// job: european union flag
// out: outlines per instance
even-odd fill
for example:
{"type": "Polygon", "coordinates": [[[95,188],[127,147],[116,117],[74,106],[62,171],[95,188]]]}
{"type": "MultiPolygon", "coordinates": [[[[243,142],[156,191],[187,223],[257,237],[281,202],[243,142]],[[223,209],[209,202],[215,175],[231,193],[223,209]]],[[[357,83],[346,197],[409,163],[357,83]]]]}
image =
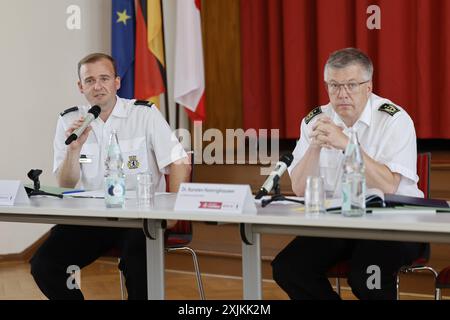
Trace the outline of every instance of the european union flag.
{"type": "Polygon", "coordinates": [[[134,71],[135,49],[135,13],[134,0],[112,0],[112,56],[116,61],[118,74],[121,78],[121,87],[118,92],[119,97],[131,99],[134,98],[134,71]]]}

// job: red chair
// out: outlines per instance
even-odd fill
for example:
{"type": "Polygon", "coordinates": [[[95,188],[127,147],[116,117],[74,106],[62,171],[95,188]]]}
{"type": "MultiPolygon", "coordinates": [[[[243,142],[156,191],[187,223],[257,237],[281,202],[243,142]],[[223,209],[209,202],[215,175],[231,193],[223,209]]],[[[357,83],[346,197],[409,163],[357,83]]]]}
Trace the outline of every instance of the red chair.
{"type": "Polygon", "coordinates": [[[192,228],[192,222],[179,220],[173,228],[166,230],[165,250],[170,253],[170,252],[181,251],[186,251],[192,256],[196,278],[198,288],[201,300],[205,300],[205,296],[201,276],[198,260],[196,252],[190,247],[188,245],[192,240],[193,235],[192,228]]]}
{"type": "MultiPolygon", "coordinates": [[[[192,240],[193,233],[192,230],[192,223],[189,221],[185,221],[179,220],[173,228],[166,230],[165,235],[165,249],[168,253],[176,251],[186,251],[191,254],[193,261],[197,284],[201,300],[205,300],[205,297],[198,260],[196,252],[190,247],[188,245],[192,240]]],[[[121,297],[122,300],[125,300],[126,294],[125,279],[123,273],[119,270],[120,283],[121,297]]],[[[106,254],[106,256],[111,257],[120,257],[120,253],[117,248],[113,248],[111,251],[106,254]]]]}
{"type": "MultiPolygon", "coordinates": [[[[176,251],[186,251],[191,254],[193,261],[197,284],[201,300],[205,300],[205,297],[198,260],[196,252],[190,247],[188,245],[192,240],[192,223],[189,221],[185,221],[179,220],[173,228],[166,230],[165,235],[165,249],[168,253],[176,251]]],[[[121,297],[122,300],[125,300],[126,296],[125,278],[122,272],[119,270],[120,285],[121,297]]],[[[114,248],[104,255],[108,257],[113,257],[117,258],[120,257],[120,253],[117,248],[114,248]]]]}
{"type": "MultiPolygon", "coordinates": [[[[430,179],[431,157],[431,153],[419,153],[417,159],[417,170],[419,178],[418,185],[419,189],[424,193],[424,198],[430,198],[430,179]]],[[[431,267],[426,265],[429,259],[430,253],[430,248],[428,244],[424,253],[422,257],[413,262],[413,264],[409,266],[405,266],[400,269],[397,275],[397,280],[396,284],[397,288],[397,300],[401,299],[400,298],[399,293],[399,284],[400,280],[399,278],[401,273],[410,273],[420,271],[426,271],[430,272],[433,276],[435,280],[438,276],[437,271],[431,267]]],[[[439,298],[437,290],[435,293],[435,299],[439,298]]]]}
{"type": "MultiPolygon", "coordinates": [[[[191,248],[188,245],[192,240],[193,235],[192,222],[188,221],[178,220],[175,226],[165,231],[165,248],[166,252],[182,251],[186,251],[191,254],[193,261],[197,284],[201,300],[205,300],[205,297],[198,260],[196,252],[191,248]]],[[[125,280],[122,272],[120,271],[120,279],[121,297],[124,301],[126,294],[125,280]]],[[[120,257],[119,252],[114,248],[107,256],[120,257]]],[[[166,190],[169,191],[169,175],[165,175],[166,183],[166,190]]],[[[193,181],[194,167],[192,164],[190,177],[191,182],[193,181]]],[[[193,151],[187,153],[191,164],[192,162],[193,151]]]]}
{"type": "Polygon", "coordinates": [[[442,298],[442,289],[446,289],[450,288],[450,266],[447,266],[447,267],[441,270],[436,278],[435,288],[435,292],[436,300],[441,300],[442,298]]]}
{"type": "MultiPolygon", "coordinates": [[[[428,198],[430,194],[430,175],[431,153],[419,153],[417,157],[417,172],[419,177],[418,186],[420,190],[424,193],[424,197],[428,198]]],[[[400,278],[400,274],[405,273],[410,273],[418,271],[428,271],[434,276],[435,280],[438,276],[437,272],[431,267],[426,265],[429,259],[430,253],[429,245],[427,245],[422,256],[416,260],[410,265],[401,267],[396,276],[397,300],[400,300],[399,290],[400,278]]],[[[336,278],[336,292],[340,295],[341,291],[340,286],[340,278],[347,278],[350,271],[350,264],[348,260],[344,261],[340,261],[327,272],[327,276],[330,278],[336,278]]],[[[436,286],[435,298],[437,299],[440,294],[440,290],[436,286]]],[[[450,274],[450,266],[449,268],[449,276],[450,274]]]]}

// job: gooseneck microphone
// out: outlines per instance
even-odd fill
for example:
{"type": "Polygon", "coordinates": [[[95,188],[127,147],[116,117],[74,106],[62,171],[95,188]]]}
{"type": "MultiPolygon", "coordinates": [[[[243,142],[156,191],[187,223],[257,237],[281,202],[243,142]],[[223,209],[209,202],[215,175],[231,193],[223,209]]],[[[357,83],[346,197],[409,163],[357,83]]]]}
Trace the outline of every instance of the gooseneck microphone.
{"type": "Polygon", "coordinates": [[[97,105],[93,105],[89,110],[81,126],[72,132],[72,134],[66,139],[65,144],[68,145],[74,141],[78,139],[78,138],[90,124],[93,121],[98,117],[101,111],[101,108],[97,105]]]}
{"type": "Polygon", "coordinates": [[[293,160],[293,155],[291,154],[286,154],[282,156],[281,156],[274,169],[270,174],[255,197],[255,199],[259,199],[266,195],[272,190],[288,167],[289,167],[293,160]]]}

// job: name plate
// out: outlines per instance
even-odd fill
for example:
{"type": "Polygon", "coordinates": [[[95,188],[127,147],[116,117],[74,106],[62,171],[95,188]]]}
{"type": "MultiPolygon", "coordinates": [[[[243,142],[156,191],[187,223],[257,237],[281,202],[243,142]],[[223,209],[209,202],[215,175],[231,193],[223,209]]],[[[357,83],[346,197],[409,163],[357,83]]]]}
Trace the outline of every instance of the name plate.
{"type": "Polygon", "coordinates": [[[11,206],[17,204],[29,204],[29,199],[24,187],[21,181],[17,180],[0,180],[0,205],[11,206]]]}
{"type": "Polygon", "coordinates": [[[210,212],[233,213],[241,214],[246,213],[252,214],[257,212],[252,193],[249,185],[223,184],[189,183],[181,183],[177,196],[174,211],[184,211],[201,212],[205,211],[210,212]]]}

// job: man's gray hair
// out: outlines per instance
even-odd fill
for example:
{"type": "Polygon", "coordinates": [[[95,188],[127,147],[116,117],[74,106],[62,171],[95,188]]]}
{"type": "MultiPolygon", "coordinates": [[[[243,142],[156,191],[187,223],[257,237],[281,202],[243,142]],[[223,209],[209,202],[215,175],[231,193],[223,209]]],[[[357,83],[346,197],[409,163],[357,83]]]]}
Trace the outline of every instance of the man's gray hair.
{"type": "Polygon", "coordinates": [[[366,76],[364,81],[372,80],[373,70],[373,65],[371,60],[366,54],[359,50],[355,48],[346,48],[334,52],[330,55],[325,65],[324,72],[324,78],[327,82],[327,72],[329,68],[336,69],[341,69],[355,64],[359,65],[364,69],[366,76]]]}

